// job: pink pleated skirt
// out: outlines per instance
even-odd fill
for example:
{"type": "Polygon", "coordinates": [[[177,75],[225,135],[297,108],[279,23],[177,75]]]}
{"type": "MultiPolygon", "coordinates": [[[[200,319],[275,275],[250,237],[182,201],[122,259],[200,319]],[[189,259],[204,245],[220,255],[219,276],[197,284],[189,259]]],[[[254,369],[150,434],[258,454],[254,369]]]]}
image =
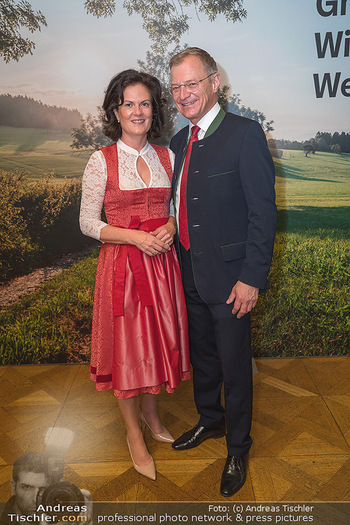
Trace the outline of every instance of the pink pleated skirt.
{"type": "Polygon", "coordinates": [[[140,252],[143,269],[148,284],[149,306],[144,306],[140,297],[140,286],[134,274],[135,270],[131,256],[125,257],[122,309],[122,315],[115,315],[115,296],[119,298],[120,290],[116,289],[116,272],[120,263],[121,250],[125,250],[126,245],[117,245],[105,243],[101,246],[96,278],[93,319],[91,362],[91,379],[95,381],[97,390],[113,389],[117,398],[129,398],[144,393],[158,394],[163,386],[169,392],[173,392],[176,386],[182,381],[190,378],[190,368],[187,313],[179,266],[174,245],[169,252],[152,257],[140,252]]]}

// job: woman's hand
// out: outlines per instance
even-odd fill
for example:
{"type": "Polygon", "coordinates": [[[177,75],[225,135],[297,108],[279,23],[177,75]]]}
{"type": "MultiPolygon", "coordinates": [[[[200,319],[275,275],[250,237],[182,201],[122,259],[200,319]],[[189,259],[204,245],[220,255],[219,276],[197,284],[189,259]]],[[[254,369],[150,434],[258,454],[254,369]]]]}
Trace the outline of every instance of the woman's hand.
{"type": "Polygon", "coordinates": [[[170,217],[167,223],[161,226],[151,233],[153,235],[158,239],[162,241],[168,245],[169,247],[173,244],[174,236],[176,232],[175,221],[174,217],[170,217]]]}
{"type": "Polygon", "coordinates": [[[136,246],[140,250],[150,256],[154,256],[159,254],[168,252],[173,242],[174,235],[176,231],[174,217],[170,217],[166,224],[158,228],[153,232],[149,233],[142,230],[115,227],[108,225],[101,229],[100,236],[100,241],[105,242],[119,244],[128,244],[136,246]]]}
{"type": "Polygon", "coordinates": [[[164,253],[170,250],[169,245],[153,233],[149,233],[141,230],[129,230],[131,234],[131,239],[129,243],[135,246],[140,250],[150,256],[154,256],[160,253],[164,253]]]}

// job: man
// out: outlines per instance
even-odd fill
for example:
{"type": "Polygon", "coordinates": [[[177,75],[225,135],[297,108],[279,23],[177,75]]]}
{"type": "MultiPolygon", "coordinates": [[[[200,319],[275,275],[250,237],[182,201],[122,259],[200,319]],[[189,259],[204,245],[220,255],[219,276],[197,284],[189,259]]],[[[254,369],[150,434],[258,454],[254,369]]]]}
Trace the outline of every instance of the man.
{"type": "Polygon", "coordinates": [[[206,51],[193,47],[176,54],[170,61],[171,89],[176,106],[180,113],[189,120],[189,125],[174,136],[170,145],[175,154],[174,181],[174,196],[179,237],[177,244],[189,317],[190,352],[193,369],[194,397],[200,417],[198,424],[173,442],[174,450],[185,450],[198,446],[206,439],[226,436],[228,454],[221,481],[221,495],[231,496],[242,487],[246,479],[245,457],[251,445],[252,383],[249,313],[256,304],[260,290],[266,289],[274,242],[276,215],[274,184],[274,168],[263,131],[258,123],[223,111],[216,100],[220,79],[215,61],[206,51]],[[225,408],[220,403],[222,384],[224,384],[225,408]]]}
{"type": "Polygon", "coordinates": [[[37,501],[38,493],[45,489],[50,484],[50,477],[48,471],[48,462],[46,456],[41,453],[33,452],[29,452],[20,456],[13,464],[11,487],[13,495],[6,504],[2,515],[0,519],[0,523],[5,525],[19,520],[11,520],[10,514],[23,517],[22,521],[26,521],[25,516],[30,522],[37,509],[37,501]]]}
{"type": "MultiPolygon", "coordinates": [[[[63,480],[64,463],[62,457],[38,452],[27,452],[17,458],[13,465],[11,482],[12,496],[6,503],[0,519],[0,525],[7,525],[17,522],[58,522],[63,512],[59,510],[53,515],[45,516],[46,512],[42,507],[61,504],[81,507],[81,511],[67,511],[66,515],[77,521],[81,521],[88,525],[92,520],[92,504],[91,493],[85,489],[80,489],[70,482],[63,480]],[[44,490],[49,487],[49,494],[45,494],[44,490]]],[[[59,435],[63,438],[62,429],[56,429],[60,431],[59,435]]]]}

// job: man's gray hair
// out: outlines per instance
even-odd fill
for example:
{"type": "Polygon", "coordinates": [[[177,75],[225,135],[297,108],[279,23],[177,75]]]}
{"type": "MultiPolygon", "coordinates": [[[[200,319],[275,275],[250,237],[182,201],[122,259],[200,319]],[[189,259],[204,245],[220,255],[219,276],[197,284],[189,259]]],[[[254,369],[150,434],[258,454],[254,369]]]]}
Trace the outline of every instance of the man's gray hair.
{"type": "Polygon", "coordinates": [[[202,49],[197,47],[189,47],[178,53],[172,57],[169,63],[170,69],[175,66],[181,64],[186,57],[191,56],[197,56],[201,61],[208,75],[218,72],[217,64],[216,63],[209,53],[202,49]]]}

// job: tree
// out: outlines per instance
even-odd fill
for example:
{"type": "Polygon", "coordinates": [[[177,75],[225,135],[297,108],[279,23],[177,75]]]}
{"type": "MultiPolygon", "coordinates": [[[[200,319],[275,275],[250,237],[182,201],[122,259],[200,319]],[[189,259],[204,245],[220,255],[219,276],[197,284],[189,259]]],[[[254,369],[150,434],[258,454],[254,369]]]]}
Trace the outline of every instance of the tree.
{"type": "Polygon", "coordinates": [[[115,11],[116,5],[115,0],[85,0],[84,6],[87,12],[98,18],[103,17],[109,17],[113,15],[115,11]]]}
{"type": "MultiPolygon", "coordinates": [[[[122,5],[130,16],[135,13],[141,16],[143,20],[143,27],[147,32],[152,43],[151,47],[153,51],[159,54],[164,53],[170,44],[179,44],[181,36],[189,29],[190,15],[184,12],[193,6],[199,19],[199,13],[204,13],[210,21],[214,21],[218,15],[224,15],[227,21],[234,22],[241,21],[248,15],[243,6],[244,0],[160,0],[124,0],[122,5]]],[[[19,32],[21,27],[27,27],[32,33],[41,29],[40,25],[47,25],[44,15],[39,11],[33,11],[31,4],[25,0],[20,0],[17,5],[14,0],[1,0],[0,9],[0,53],[6,62],[13,60],[17,61],[26,54],[31,54],[35,46],[34,42],[22,37],[19,32]]],[[[113,16],[116,10],[117,0],[85,0],[84,5],[86,12],[98,18],[113,16]]]]}
{"type": "Polygon", "coordinates": [[[315,153],[317,149],[317,143],[315,139],[316,138],[311,138],[309,141],[310,144],[312,148],[312,154],[316,154],[315,153]]]}
{"type": "Polygon", "coordinates": [[[80,124],[82,116],[77,110],[72,110],[62,107],[50,106],[26,96],[12,96],[9,94],[0,94],[0,126],[8,126],[30,128],[41,128],[51,130],[71,131],[75,127],[80,124]]]}
{"type": "Polygon", "coordinates": [[[35,44],[34,42],[27,38],[22,37],[20,33],[21,28],[26,28],[32,33],[41,29],[41,25],[47,26],[46,20],[41,11],[34,11],[30,3],[24,0],[22,0],[16,4],[14,0],[1,0],[0,7],[0,54],[7,64],[11,60],[19,61],[19,59],[28,54],[32,54],[35,44]]]}
{"type": "Polygon", "coordinates": [[[72,149],[83,150],[89,150],[93,151],[99,148],[107,145],[111,143],[110,139],[104,135],[101,124],[101,108],[99,108],[99,116],[93,116],[89,114],[82,121],[80,128],[74,128],[72,132],[73,141],[70,146],[72,149]]]}
{"type": "Polygon", "coordinates": [[[345,153],[350,153],[350,133],[348,133],[342,132],[339,136],[339,144],[341,148],[341,151],[345,153]]]}
{"type": "MultiPolygon", "coordinates": [[[[159,54],[163,53],[170,44],[179,44],[181,36],[189,29],[189,15],[185,13],[185,9],[194,6],[199,19],[199,13],[204,13],[210,21],[214,21],[218,15],[223,14],[227,21],[236,22],[246,18],[247,13],[243,6],[243,0],[171,0],[124,0],[123,6],[127,11],[130,16],[134,13],[141,15],[143,22],[143,27],[147,32],[152,43],[152,50],[159,54]]],[[[84,5],[87,13],[97,17],[108,17],[114,14],[116,7],[116,0],[85,0],[84,5]]]]}
{"type": "Polygon", "coordinates": [[[342,152],[340,144],[336,143],[338,144],[334,144],[331,146],[331,150],[333,153],[341,155],[342,152]]]}
{"type": "Polygon", "coordinates": [[[265,132],[273,131],[273,120],[267,122],[265,115],[258,110],[247,107],[241,104],[241,99],[239,98],[239,94],[234,94],[229,96],[229,85],[225,85],[220,87],[218,93],[218,101],[221,106],[224,110],[259,122],[265,132]]]}
{"type": "Polygon", "coordinates": [[[317,132],[315,137],[317,145],[317,150],[325,152],[330,151],[331,140],[332,136],[331,133],[325,132],[317,132]]]}
{"type": "Polygon", "coordinates": [[[311,142],[306,142],[303,144],[303,148],[306,158],[308,155],[308,154],[312,153],[313,148],[311,144],[309,143],[311,142]]]}

